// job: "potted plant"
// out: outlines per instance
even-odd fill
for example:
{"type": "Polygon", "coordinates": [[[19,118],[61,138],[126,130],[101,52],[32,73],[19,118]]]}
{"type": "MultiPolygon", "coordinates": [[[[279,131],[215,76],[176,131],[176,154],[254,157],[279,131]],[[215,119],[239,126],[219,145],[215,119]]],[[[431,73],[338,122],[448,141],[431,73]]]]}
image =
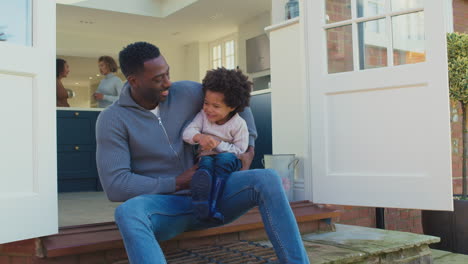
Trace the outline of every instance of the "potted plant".
{"type": "Polygon", "coordinates": [[[449,83],[449,90],[451,99],[459,105],[461,109],[462,129],[462,140],[460,144],[462,147],[462,195],[454,195],[454,212],[436,211],[422,211],[422,219],[423,229],[425,234],[437,236],[441,238],[441,243],[434,244],[430,247],[454,252],[468,254],[468,247],[465,245],[468,240],[468,204],[467,193],[468,189],[467,180],[467,162],[466,158],[468,154],[468,133],[466,125],[466,114],[468,102],[468,35],[459,33],[449,33],[447,36],[449,83]]]}

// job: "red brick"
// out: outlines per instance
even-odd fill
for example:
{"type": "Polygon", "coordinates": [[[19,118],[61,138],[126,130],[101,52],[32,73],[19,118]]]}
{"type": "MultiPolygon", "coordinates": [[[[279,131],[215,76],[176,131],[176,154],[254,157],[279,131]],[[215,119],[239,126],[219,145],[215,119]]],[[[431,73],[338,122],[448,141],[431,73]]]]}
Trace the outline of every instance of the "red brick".
{"type": "Polygon", "coordinates": [[[105,252],[105,257],[106,261],[112,263],[119,260],[123,260],[128,258],[126,253],[125,249],[115,249],[113,250],[109,250],[105,252]]]}
{"type": "Polygon", "coordinates": [[[73,255],[71,256],[60,257],[54,258],[35,258],[32,263],[35,264],[79,264],[79,257],[75,255],[73,255]]]}
{"type": "Polygon", "coordinates": [[[340,221],[345,221],[358,218],[359,216],[359,211],[355,210],[347,210],[342,213],[340,217],[340,221]]]}
{"type": "Polygon", "coordinates": [[[0,256],[0,264],[10,264],[9,257],[7,256],[0,256]]]}
{"type": "Polygon", "coordinates": [[[410,214],[409,213],[408,211],[401,211],[400,214],[400,218],[403,219],[408,219],[410,214]]]}
{"type": "Polygon", "coordinates": [[[36,253],[36,239],[27,239],[29,240],[25,240],[9,243],[3,244],[1,253],[7,254],[11,254],[29,256],[34,256],[36,253]]]}
{"type": "Polygon", "coordinates": [[[82,264],[101,264],[105,263],[105,254],[104,252],[101,252],[97,253],[80,255],[79,258],[79,263],[82,264]]]}
{"type": "Polygon", "coordinates": [[[364,218],[360,219],[357,219],[356,222],[357,225],[367,227],[375,227],[375,222],[371,221],[373,220],[369,218],[364,218]]]}
{"type": "Polygon", "coordinates": [[[421,210],[409,210],[410,214],[410,217],[420,217],[421,215],[421,210]]]}
{"type": "Polygon", "coordinates": [[[363,208],[359,210],[359,217],[369,217],[370,213],[368,209],[369,208],[363,208]]]}
{"type": "Polygon", "coordinates": [[[264,229],[263,228],[261,229],[251,230],[247,231],[243,231],[239,232],[239,239],[242,240],[246,240],[253,241],[260,240],[268,238],[268,237],[264,229]]]}
{"type": "Polygon", "coordinates": [[[16,256],[11,256],[10,259],[10,264],[31,264],[32,262],[32,257],[16,256]]]}

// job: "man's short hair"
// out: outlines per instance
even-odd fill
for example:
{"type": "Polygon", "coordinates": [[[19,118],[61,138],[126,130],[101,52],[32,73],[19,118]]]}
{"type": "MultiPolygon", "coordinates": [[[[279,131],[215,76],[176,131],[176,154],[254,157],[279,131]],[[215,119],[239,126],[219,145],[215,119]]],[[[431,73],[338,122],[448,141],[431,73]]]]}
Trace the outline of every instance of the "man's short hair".
{"type": "Polygon", "coordinates": [[[135,42],[125,47],[119,54],[119,61],[122,73],[127,77],[130,75],[138,73],[143,71],[144,67],[144,63],[149,60],[159,57],[160,53],[159,48],[150,43],[144,42],[135,42]]]}

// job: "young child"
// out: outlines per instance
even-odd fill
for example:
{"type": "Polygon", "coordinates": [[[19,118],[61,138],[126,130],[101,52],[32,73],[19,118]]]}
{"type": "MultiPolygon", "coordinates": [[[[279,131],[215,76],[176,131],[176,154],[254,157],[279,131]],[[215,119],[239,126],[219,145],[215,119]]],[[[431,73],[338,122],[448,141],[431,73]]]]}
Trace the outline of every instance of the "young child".
{"type": "Polygon", "coordinates": [[[196,216],[200,219],[207,220],[211,219],[223,223],[225,217],[218,211],[216,206],[217,200],[221,197],[225,182],[231,173],[239,170],[242,166],[241,162],[236,155],[244,153],[248,147],[249,133],[245,120],[237,114],[249,105],[251,88],[252,83],[248,79],[240,70],[228,70],[223,67],[207,72],[203,82],[203,89],[205,96],[203,108],[186,128],[183,134],[184,141],[190,144],[199,144],[199,167],[193,176],[191,181],[192,201],[196,216]]]}

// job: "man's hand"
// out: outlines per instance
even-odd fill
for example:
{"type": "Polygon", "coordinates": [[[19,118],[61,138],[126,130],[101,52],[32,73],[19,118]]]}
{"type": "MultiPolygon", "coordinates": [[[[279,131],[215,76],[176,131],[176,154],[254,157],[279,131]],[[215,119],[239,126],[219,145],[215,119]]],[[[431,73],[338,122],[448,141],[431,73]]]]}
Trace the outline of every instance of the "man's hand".
{"type": "Polygon", "coordinates": [[[242,154],[239,155],[239,159],[240,159],[242,163],[242,167],[241,170],[247,170],[249,169],[254,158],[255,153],[254,148],[253,146],[249,146],[246,152],[242,154]]]}
{"type": "Polygon", "coordinates": [[[94,93],[94,98],[99,101],[102,100],[103,100],[104,96],[102,93],[94,93]]]}
{"type": "Polygon", "coordinates": [[[190,187],[190,183],[193,175],[198,168],[198,165],[194,165],[194,166],[183,172],[183,173],[176,177],[176,191],[187,189],[191,188],[190,187]]]}
{"type": "Polygon", "coordinates": [[[199,144],[202,150],[211,150],[217,147],[220,143],[221,142],[217,140],[213,137],[209,135],[202,134],[198,134],[194,136],[193,140],[199,144]]]}

